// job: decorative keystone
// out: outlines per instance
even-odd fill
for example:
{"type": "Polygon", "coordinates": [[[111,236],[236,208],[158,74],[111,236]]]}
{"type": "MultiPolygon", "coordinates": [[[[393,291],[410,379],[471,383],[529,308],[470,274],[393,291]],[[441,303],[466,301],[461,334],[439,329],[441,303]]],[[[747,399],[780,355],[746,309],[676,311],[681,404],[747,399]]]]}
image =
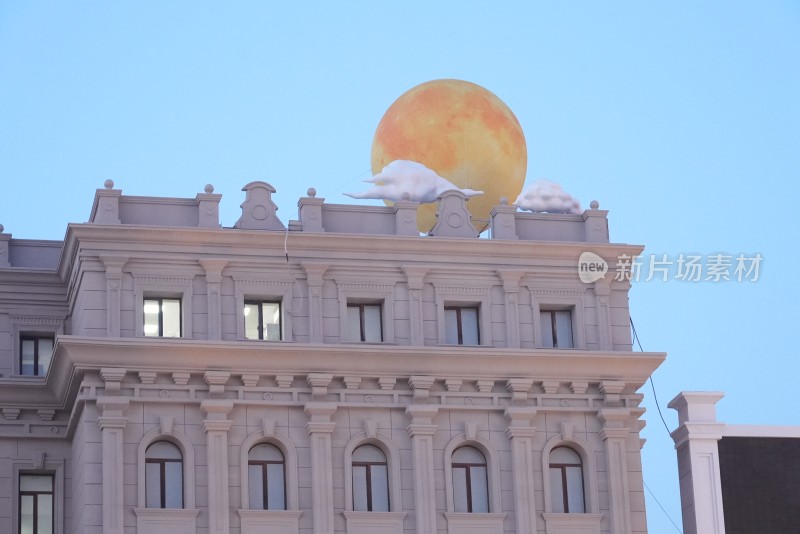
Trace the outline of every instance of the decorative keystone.
{"type": "Polygon", "coordinates": [[[477,438],[478,429],[477,428],[477,423],[469,421],[464,423],[464,431],[466,439],[474,442],[477,438]]]}
{"type": "Polygon", "coordinates": [[[316,400],[323,400],[328,392],[328,387],[333,378],[333,374],[319,373],[312,373],[307,376],[307,384],[312,388],[312,397],[316,400]]]}
{"type": "Polygon", "coordinates": [[[367,419],[369,420],[364,421],[365,434],[368,438],[373,439],[377,436],[377,421],[367,419]]]}
{"type": "Polygon", "coordinates": [[[262,421],[262,430],[264,437],[272,437],[275,435],[276,427],[276,421],[271,419],[264,418],[262,421]]]}

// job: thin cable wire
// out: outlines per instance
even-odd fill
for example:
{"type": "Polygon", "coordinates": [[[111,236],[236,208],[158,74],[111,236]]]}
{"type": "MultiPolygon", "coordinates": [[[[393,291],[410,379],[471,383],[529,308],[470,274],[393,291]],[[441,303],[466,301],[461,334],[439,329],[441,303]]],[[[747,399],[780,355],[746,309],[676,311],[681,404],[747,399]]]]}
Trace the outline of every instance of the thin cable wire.
{"type": "Polygon", "coordinates": [[[338,192],[348,185],[354,182],[368,173],[371,173],[371,168],[368,168],[352,178],[348,181],[341,184],[335,189],[326,193],[323,197],[338,192]]]}
{"type": "MultiPolygon", "coordinates": [[[[666,422],[661,409],[656,392],[652,375],[649,378],[651,387],[658,412],[664,426],[667,431],[667,433],[671,435],[671,432],[666,422]]],[[[630,321],[634,338],[639,348],[640,352],[644,352],[637,332],[633,321],[631,316],[630,321]]]]}
{"type": "Polygon", "coordinates": [[[658,500],[655,495],[652,491],[643,480],[644,486],[659,507],[664,513],[667,517],[671,523],[679,533],[683,534],[682,530],[678,526],[673,520],[658,500]]]}
{"type": "MultiPolygon", "coordinates": [[[[643,479],[644,486],[653,499],[677,531],[682,534],[682,530],[678,526],[669,514],[643,479]]],[[[657,409],[660,417],[668,434],[671,435],[669,428],[663,416],[657,396],[652,376],[650,376],[649,379],[657,409]]],[[[630,316],[630,320],[633,336],[639,348],[640,352],[644,352],[632,318],[630,316]]]]}

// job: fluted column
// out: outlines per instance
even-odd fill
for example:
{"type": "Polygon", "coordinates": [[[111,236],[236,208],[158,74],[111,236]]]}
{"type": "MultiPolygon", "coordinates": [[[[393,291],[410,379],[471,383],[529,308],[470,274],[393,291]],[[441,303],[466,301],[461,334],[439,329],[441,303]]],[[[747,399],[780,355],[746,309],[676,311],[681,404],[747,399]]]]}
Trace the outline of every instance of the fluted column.
{"type": "Polygon", "coordinates": [[[510,422],[506,434],[510,441],[511,446],[516,528],[517,534],[537,534],[534,489],[534,475],[535,469],[533,451],[533,440],[536,430],[532,423],[537,409],[529,407],[512,407],[506,408],[505,415],[510,422]]]}
{"type": "Polygon", "coordinates": [[[402,269],[406,275],[409,293],[409,313],[410,335],[410,344],[413,346],[420,346],[424,345],[423,311],[422,296],[424,283],[423,281],[424,277],[427,272],[427,268],[413,267],[407,266],[402,269]]]}
{"type": "Polygon", "coordinates": [[[324,339],[323,326],[323,315],[322,296],[323,276],[329,265],[309,263],[304,263],[302,268],[306,271],[308,289],[309,341],[313,343],[322,343],[324,339]]]}
{"type": "Polygon", "coordinates": [[[206,274],[207,296],[207,335],[209,340],[218,340],[222,339],[221,317],[221,292],[222,270],[227,264],[227,260],[221,259],[201,259],[200,263],[204,269],[206,274]]]}
{"type": "Polygon", "coordinates": [[[123,444],[124,430],[128,421],[124,413],[129,404],[128,400],[102,397],[97,400],[97,407],[101,412],[98,422],[102,437],[102,522],[104,534],[123,534],[123,508],[124,504],[123,491],[123,444]]]}
{"type": "Polygon", "coordinates": [[[201,426],[206,433],[207,443],[207,461],[209,534],[228,534],[230,530],[229,510],[228,457],[228,434],[233,422],[226,417],[233,407],[232,401],[224,400],[207,400],[202,402],[201,408],[206,414],[206,418],[201,426]]]}
{"type": "Polygon", "coordinates": [[[605,444],[610,506],[611,530],[614,534],[631,534],[632,530],[631,523],[630,499],[628,479],[627,450],[626,442],[630,434],[630,430],[626,427],[626,422],[630,415],[630,410],[626,408],[602,408],[598,413],[599,418],[603,425],[600,435],[605,444]]]}
{"type": "Polygon", "coordinates": [[[120,312],[121,300],[122,269],[128,260],[128,257],[106,256],[101,256],[100,258],[104,265],[106,270],[106,326],[108,337],[120,337],[121,325],[121,310],[120,312]]]}
{"type": "Polygon", "coordinates": [[[314,534],[334,534],[333,481],[332,450],[332,436],[336,423],[330,420],[338,408],[335,404],[320,402],[313,402],[305,404],[305,412],[309,418],[306,429],[310,437],[312,484],[312,510],[313,530],[314,534]]]}
{"type": "Polygon", "coordinates": [[[431,422],[438,411],[438,407],[426,405],[413,405],[406,408],[406,413],[412,419],[407,429],[412,441],[412,454],[414,477],[416,528],[416,534],[436,534],[437,530],[436,521],[435,491],[433,451],[433,437],[438,427],[431,422]]]}
{"type": "Polygon", "coordinates": [[[610,310],[610,287],[608,281],[602,279],[595,282],[594,289],[596,305],[598,336],[599,346],[600,350],[612,350],[613,346],[613,341],[610,310]]]}
{"type": "Polygon", "coordinates": [[[502,280],[505,297],[504,305],[506,317],[506,347],[511,348],[520,348],[520,326],[518,305],[519,299],[519,281],[524,273],[520,271],[499,270],[498,274],[502,280]]]}

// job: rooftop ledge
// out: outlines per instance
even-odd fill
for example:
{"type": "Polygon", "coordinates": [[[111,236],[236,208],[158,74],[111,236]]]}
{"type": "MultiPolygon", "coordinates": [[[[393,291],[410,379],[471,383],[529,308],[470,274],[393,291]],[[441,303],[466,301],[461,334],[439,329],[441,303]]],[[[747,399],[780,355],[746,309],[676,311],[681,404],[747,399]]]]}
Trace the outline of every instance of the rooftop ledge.
{"type": "MultiPolygon", "coordinates": [[[[391,206],[373,206],[342,204],[326,204],[324,198],[317,198],[313,188],[297,202],[299,219],[290,221],[287,228],[277,217],[278,206],[271,200],[275,189],[265,182],[251,182],[242,189],[246,194],[241,216],[232,227],[221,227],[219,220],[219,205],[222,195],[214,194],[214,186],[207,185],[204,192],[190,198],[126,196],[108,179],[104,188],[96,191],[88,225],[125,226],[132,228],[197,228],[227,232],[239,230],[254,230],[273,233],[340,234],[365,236],[400,236],[422,238],[417,226],[417,202],[400,201],[391,206]]],[[[488,221],[475,221],[468,210],[468,198],[459,191],[446,191],[437,198],[436,225],[425,233],[426,239],[439,237],[477,239],[481,233],[475,226],[488,228],[488,240],[609,244],[607,213],[595,200],[582,214],[561,214],[521,212],[503,198],[492,210],[488,221]]],[[[0,268],[15,268],[53,270],[57,269],[64,241],[25,240],[15,239],[0,226],[0,268]]]]}

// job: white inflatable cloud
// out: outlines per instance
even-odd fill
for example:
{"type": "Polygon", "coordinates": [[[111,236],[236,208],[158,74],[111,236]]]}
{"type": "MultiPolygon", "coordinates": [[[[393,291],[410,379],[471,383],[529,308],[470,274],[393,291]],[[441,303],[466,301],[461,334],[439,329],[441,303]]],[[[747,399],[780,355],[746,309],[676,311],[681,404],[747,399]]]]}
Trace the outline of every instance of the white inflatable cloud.
{"type": "Polygon", "coordinates": [[[579,200],[574,198],[569,194],[565,192],[559,184],[545,179],[541,179],[534,182],[518,196],[514,204],[522,209],[534,212],[565,213],[574,214],[580,214],[582,212],[579,200]]]}
{"type": "Polygon", "coordinates": [[[483,192],[470,189],[461,189],[421,163],[407,160],[395,160],[384,167],[382,171],[364,182],[376,184],[363,193],[343,193],[347,196],[358,199],[377,199],[395,201],[402,200],[404,194],[408,193],[408,200],[423,203],[435,202],[438,196],[445,191],[452,190],[460,191],[469,197],[482,194],[483,192]]]}

